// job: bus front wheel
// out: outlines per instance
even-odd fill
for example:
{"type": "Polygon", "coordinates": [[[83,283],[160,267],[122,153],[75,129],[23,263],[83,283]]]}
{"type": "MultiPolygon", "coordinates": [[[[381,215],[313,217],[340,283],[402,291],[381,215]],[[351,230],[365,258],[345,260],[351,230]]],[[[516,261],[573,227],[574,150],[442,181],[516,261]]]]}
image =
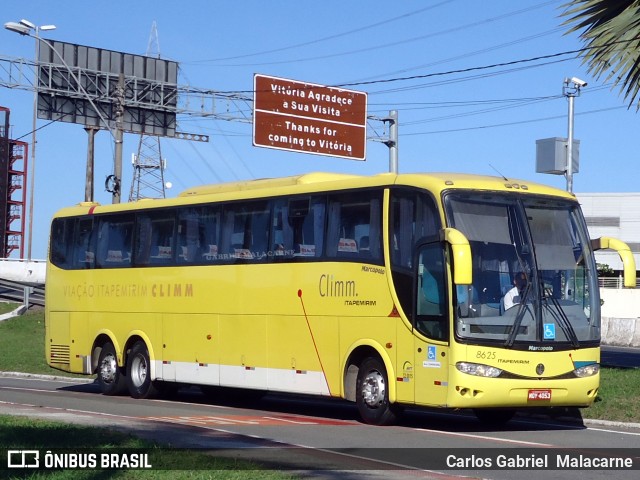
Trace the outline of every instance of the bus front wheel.
{"type": "Polygon", "coordinates": [[[125,390],[125,378],[121,369],[117,363],[117,357],[114,346],[110,343],[106,343],[101,349],[98,361],[97,375],[97,379],[101,392],[105,395],[117,395],[121,393],[125,390]]]}
{"type": "Polygon", "coordinates": [[[359,368],[356,384],[356,403],[362,420],[366,423],[376,425],[387,425],[395,423],[401,411],[400,406],[389,403],[388,380],[386,369],[383,363],[378,358],[372,357],[368,357],[361,364],[359,368]]]}
{"type": "Polygon", "coordinates": [[[129,392],[133,398],[140,399],[152,398],[158,395],[159,391],[155,382],[151,381],[150,360],[148,350],[144,342],[139,341],[135,343],[128,356],[127,361],[127,374],[126,379],[129,392]]]}

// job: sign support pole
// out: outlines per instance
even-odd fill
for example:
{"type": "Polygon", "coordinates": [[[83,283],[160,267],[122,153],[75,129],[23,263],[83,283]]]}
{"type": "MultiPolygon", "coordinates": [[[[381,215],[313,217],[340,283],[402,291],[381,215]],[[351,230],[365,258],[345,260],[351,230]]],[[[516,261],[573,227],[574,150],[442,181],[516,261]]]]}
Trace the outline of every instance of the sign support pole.
{"type": "Polygon", "coordinates": [[[116,118],[115,141],[114,171],[112,199],[112,204],[119,204],[121,201],[121,188],[122,166],[123,132],[124,100],[124,74],[120,73],[119,78],[116,96],[117,105],[116,106],[116,118]]]}
{"type": "Polygon", "coordinates": [[[86,169],[85,192],[85,202],[93,202],[94,198],[94,162],[95,140],[95,135],[99,129],[95,127],[85,127],[85,131],[87,132],[88,136],[87,159],[86,169]]]}
{"type": "Polygon", "coordinates": [[[396,174],[398,173],[398,110],[391,110],[389,113],[389,117],[382,120],[389,123],[389,139],[385,143],[389,149],[389,172],[396,174]]]}

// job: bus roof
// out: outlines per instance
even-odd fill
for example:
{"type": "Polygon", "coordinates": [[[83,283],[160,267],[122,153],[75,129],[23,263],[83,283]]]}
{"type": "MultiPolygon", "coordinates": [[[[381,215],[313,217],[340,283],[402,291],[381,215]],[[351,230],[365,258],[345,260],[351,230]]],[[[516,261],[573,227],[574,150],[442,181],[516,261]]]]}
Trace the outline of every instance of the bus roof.
{"type": "Polygon", "coordinates": [[[318,172],[294,176],[262,179],[206,185],[190,188],[179,194],[178,198],[164,199],[147,199],[115,205],[101,205],[95,202],[82,202],[73,207],[61,210],[57,215],[71,215],[112,211],[136,210],[142,208],[150,208],[173,205],[182,199],[186,204],[201,201],[209,195],[211,201],[260,197],[263,192],[268,196],[284,195],[297,193],[295,186],[305,186],[304,191],[312,193],[325,191],[379,186],[402,185],[422,187],[431,191],[438,198],[444,190],[464,189],[480,191],[519,191],[523,193],[547,195],[575,200],[575,195],[562,190],[536,183],[494,176],[487,176],[459,173],[421,173],[399,174],[385,173],[369,176],[318,172]]]}
{"type": "Polygon", "coordinates": [[[182,192],[179,196],[183,197],[188,196],[221,193],[236,191],[265,189],[269,189],[277,187],[308,184],[312,184],[340,180],[345,180],[361,178],[367,178],[362,176],[354,175],[320,172],[314,172],[295,176],[275,178],[267,178],[252,180],[214,184],[199,186],[188,189],[182,192]]]}
{"type": "Polygon", "coordinates": [[[252,190],[270,189],[281,187],[300,185],[310,185],[331,182],[340,182],[344,185],[335,185],[339,188],[351,181],[358,179],[361,186],[387,184],[399,184],[424,185],[429,188],[435,193],[443,190],[461,188],[466,189],[504,191],[520,190],[575,199],[575,196],[564,191],[536,183],[494,176],[488,176],[459,173],[426,173],[404,174],[397,175],[386,173],[370,176],[353,175],[321,172],[314,172],[290,177],[270,178],[199,186],[185,190],[179,196],[184,197],[252,190]]]}

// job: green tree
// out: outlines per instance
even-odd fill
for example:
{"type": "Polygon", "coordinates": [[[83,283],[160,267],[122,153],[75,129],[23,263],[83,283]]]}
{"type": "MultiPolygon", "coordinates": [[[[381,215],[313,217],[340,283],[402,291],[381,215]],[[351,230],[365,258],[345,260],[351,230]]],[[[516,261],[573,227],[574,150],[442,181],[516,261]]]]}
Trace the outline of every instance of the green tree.
{"type": "Polygon", "coordinates": [[[613,277],[617,276],[614,270],[607,264],[605,264],[597,263],[597,267],[598,277],[613,277]]]}
{"type": "Polygon", "coordinates": [[[588,70],[597,79],[604,77],[605,81],[613,81],[614,85],[619,88],[630,107],[636,102],[636,110],[640,109],[640,0],[572,0],[564,5],[562,16],[571,17],[562,24],[571,26],[567,33],[580,32],[580,37],[585,43],[585,49],[581,54],[584,63],[588,64],[588,70]]]}

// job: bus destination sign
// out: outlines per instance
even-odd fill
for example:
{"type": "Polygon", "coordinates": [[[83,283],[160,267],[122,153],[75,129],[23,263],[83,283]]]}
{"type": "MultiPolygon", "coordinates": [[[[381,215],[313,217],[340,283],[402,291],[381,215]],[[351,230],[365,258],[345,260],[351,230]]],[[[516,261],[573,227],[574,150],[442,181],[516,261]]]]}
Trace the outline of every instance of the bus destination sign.
{"type": "Polygon", "coordinates": [[[253,142],[255,146],[346,158],[357,160],[364,160],[366,156],[367,93],[256,74],[254,78],[254,105],[253,142]]]}

